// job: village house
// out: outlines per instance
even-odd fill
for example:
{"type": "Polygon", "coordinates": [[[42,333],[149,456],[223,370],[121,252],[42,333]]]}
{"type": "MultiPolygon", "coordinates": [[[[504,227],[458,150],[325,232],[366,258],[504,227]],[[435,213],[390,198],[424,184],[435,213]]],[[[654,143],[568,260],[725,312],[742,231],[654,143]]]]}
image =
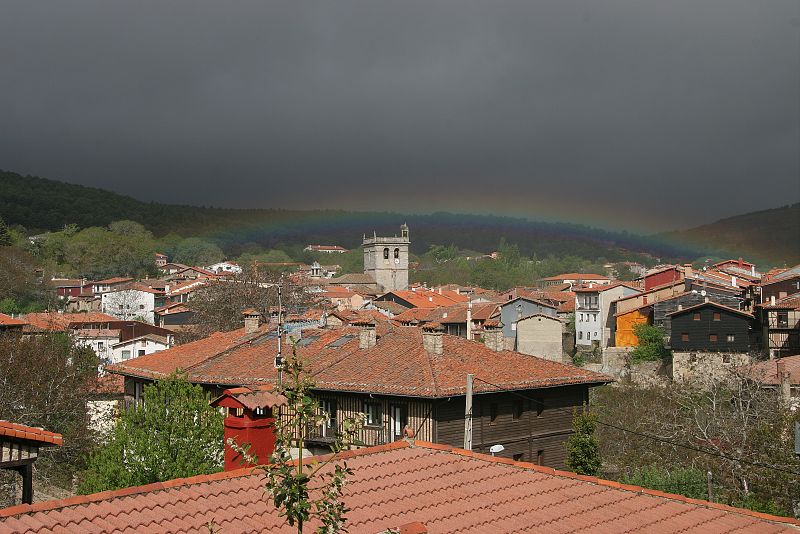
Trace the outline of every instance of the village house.
{"type": "Polygon", "coordinates": [[[565,336],[569,345],[572,337],[566,333],[564,321],[552,315],[543,313],[538,313],[519,319],[516,323],[515,339],[516,345],[514,349],[521,353],[540,357],[548,360],[567,363],[571,363],[571,359],[565,359],[564,354],[565,336]]]}
{"type": "Polygon", "coordinates": [[[473,303],[469,302],[446,307],[428,308],[412,308],[394,317],[393,321],[403,326],[423,326],[429,323],[439,323],[446,334],[459,336],[468,339],[479,339],[483,334],[484,324],[492,318],[499,311],[499,304],[492,302],[473,303]]]}
{"type": "Polygon", "coordinates": [[[212,272],[216,274],[242,274],[242,269],[237,263],[230,261],[222,261],[209,266],[206,266],[205,269],[212,272]]]}
{"type": "Polygon", "coordinates": [[[792,410],[800,410],[800,355],[767,360],[755,363],[743,370],[743,374],[755,381],[765,388],[777,391],[781,402],[792,410]]]}
{"type": "MultiPolygon", "coordinates": [[[[353,326],[304,330],[296,345],[298,355],[304,358],[315,381],[315,394],[330,420],[318,428],[307,428],[307,444],[323,451],[343,419],[365,413],[366,421],[359,437],[368,446],[400,440],[407,426],[422,439],[457,446],[463,446],[466,383],[468,374],[474,374],[473,427],[473,450],[486,453],[492,445],[501,444],[506,448],[501,456],[557,467],[564,467],[564,441],[571,433],[572,410],[588,401],[588,388],[609,382],[610,377],[583,369],[505,350],[500,329],[484,332],[484,344],[445,334],[437,325],[428,325],[422,329],[395,327],[386,322],[363,321],[353,326]]],[[[216,397],[226,388],[275,384],[279,376],[274,361],[278,343],[275,329],[258,324],[258,315],[247,315],[245,328],[233,332],[217,333],[205,339],[108,367],[113,372],[125,376],[126,397],[130,403],[141,397],[143,385],[166,376],[180,366],[191,382],[203,385],[216,397]]]]}
{"type": "Polygon", "coordinates": [[[339,254],[348,252],[348,250],[340,246],[336,245],[318,245],[308,244],[304,249],[304,251],[315,252],[329,254],[339,254]]]}
{"type": "Polygon", "coordinates": [[[159,307],[154,310],[154,325],[177,333],[187,330],[193,323],[194,312],[182,302],[177,302],[159,307]]]}
{"type": "Polygon", "coordinates": [[[640,290],[626,283],[616,282],[616,283],[596,286],[592,284],[575,289],[576,297],[575,315],[576,345],[583,347],[590,347],[595,344],[602,348],[609,346],[614,342],[613,334],[616,324],[612,309],[612,303],[620,298],[640,293],[640,290]]]}
{"type": "Polygon", "coordinates": [[[760,284],[760,303],[767,304],[771,302],[773,298],[777,300],[786,298],[790,295],[800,292],[800,264],[789,269],[783,271],[771,277],[767,280],[760,284]]]}
{"type": "Polygon", "coordinates": [[[21,319],[15,318],[6,314],[0,313],[0,333],[5,332],[22,332],[24,325],[25,327],[28,323],[21,319]]]}
{"type": "Polygon", "coordinates": [[[131,283],[107,292],[102,293],[101,302],[101,308],[102,312],[124,320],[137,318],[150,323],[154,323],[154,309],[164,305],[166,299],[165,290],[143,283],[131,283]]]}
{"type": "Polygon", "coordinates": [[[469,297],[458,293],[454,291],[439,289],[435,291],[430,289],[419,287],[406,290],[398,290],[387,292],[373,300],[377,302],[387,301],[396,303],[408,308],[425,308],[446,307],[461,303],[465,303],[469,301],[469,297]]]}
{"type": "Polygon", "coordinates": [[[133,282],[133,278],[127,277],[115,277],[107,279],[92,282],[92,292],[96,295],[100,295],[114,290],[133,282]]]}
{"type": "Polygon", "coordinates": [[[760,307],[760,315],[763,332],[763,339],[768,350],[770,358],[780,358],[800,354],[800,292],[776,300],[774,295],[770,295],[770,301],[760,307]]]}
{"type": "Polygon", "coordinates": [[[565,273],[537,280],[538,285],[543,288],[558,286],[565,284],[570,288],[573,286],[587,284],[591,283],[597,285],[602,285],[611,283],[611,279],[607,276],[589,273],[565,273]]]}
{"type": "Polygon", "coordinates": [[[163,275],[168,275],[175,274],[188,268],[189,266],[183,264],[172,262],[168,262],[158,267],[158,271],[163,275]]]}
{"type": "Polygon", "coordinates": [[[558,311],[558,307],[551,303],[527,297],[520,296],[512,300],[504,302],[500,305],[499,319],[502,324],[502,328],[505,346],[510,349],[514,348],[516,344],[516,337],[517,321],[525,317],[537,314],[541,314],[550,315],[556,318],[558,311]]]}
{"type": "Polygon", "coordinates": [[[155,252],[154,255],[154,263],[157,269],[163,268],[168,262],[168,256],[162,253],[155,252]]]}

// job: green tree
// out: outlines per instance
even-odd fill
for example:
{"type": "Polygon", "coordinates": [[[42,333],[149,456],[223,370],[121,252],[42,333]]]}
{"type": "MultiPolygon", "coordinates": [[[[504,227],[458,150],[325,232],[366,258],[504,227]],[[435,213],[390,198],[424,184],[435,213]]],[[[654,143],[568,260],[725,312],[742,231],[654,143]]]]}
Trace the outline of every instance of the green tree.
{"type": "Polygon", "coordinates": [[[626,484],[635,485],[665,492],[683,495],[687,497],[699,499],[708,499],[707,479],[705,471],[695,468],[674,468],[669,470],[659,466],[654,465],[637,468],[629,475],[623,475],[620,481],[626,484]]]}
{"type": "MultiPolygon", "coordinates": [[[[70,488],[74,473],[83,469],[84,452],[94,444],[94,435],[88,427],[87,402],[91,399],[99,362],[94,352],[89,348],[75,345],[67,335],[62,333],[46,333],[28,337],[8,333],[0,335],[0,419],[43,428],[64,435],[64,447],[43,450],[36,464],[35,474],[36,482],[70,488]]],[[[10,473],[0,469],[0,506],[11,504],[11,495],[4,494],[4,477],[10,473]]]]}
{"type": "Polygon", "coordinates": [[[222,468],[223,448],[223,415],[209,405],[210,397],[199,385],[192,385],[177,371],[170,377],[145,386],[143,401],[123,411],[106,443],[89,456],[88,466],[78,490],[83,494],[157,482],[177,478],[217,472],[222,468]]]}
{"type": "Polygon", "coordinates": [[[4,221],[2,217],[0,217],[0,246],[9,246],[13,244],[13,240],[12,235],[9,229],[4,221]]]}
{"type": "Polygon", "coordinates": [[[322,462],[313,461],[309,464],[303,463],[304,435],[307,428],[323,424],[329,416],[319,410],[319,403],[312,395],[314,382],[297,353],[293,343],[291,356],[286,359],[283,370],[285,382],[277,390],[288,400],[285,412],[291,417],[278,417],[275,422],[276,446],[267,466],[267,482],[266,487],[281,515],[285,517],[291,526],[296,526],[298,534],[302,534],[304,525],[313,518],[322,525],[316,531],[322,533],[342,532],[347,508],[340,500],[347,476],[353,474],[345,462],[334,462],[337,453],[351,447],[363,419],[346,419],[342,421],[339,432],[331,445],[332,455],[322,462]],[[292,450],[298,451],[298,458],[292,462],[292,450]]]}
{"type": "Polygon", "coordinates": [[[173,261],[187,265],[200,266],[213,264],[224,259],[224,254],[220,248],[215,244],[196,237],[190,237],[180,242],[176,248],[173,261]]]}
{"type": "Polygon", "coordinates": [[[632,350],[630,354],[630,358],[633,363],[648,361],[668,361],[671,357],[671,351],[665,346],[665,332],[663,328],[643,323],[634,326],[633,330],[639,341],[639,345],[632,350]]]}
{"type": "Polygon", "coordinates": [[[131,220],[121,220],[112,222],[109,225],[109,229],[112,233],[131,237],[144,238],[149,240],[153,238],[152,233],[139,223],[131,220]]]}
{"type": "MultiPolygon", "coordinates": [[[[91,227],[82,230],[67,240],[64,250],[64,260],[74,274],[91,278],[98,278],[119,275],[140,276],[153,271],[155,245],[149,233],[141,234],[118,233],[98,227],[91,227]]],[[[130,225],[124,224],[119,228],[123,231],[131,230],[130,225]]]]}
{"type": "Polygon", "coordinates": [[[568,468],[579,474],[594,476],[598,476],[602,465],[598,442],[594,434],[597,422],[597,416],[585,409],[581,411],[574,409],[572,426],[574,433],[567,439],[566,444],[567,455],[565,463],[568,468]]]}

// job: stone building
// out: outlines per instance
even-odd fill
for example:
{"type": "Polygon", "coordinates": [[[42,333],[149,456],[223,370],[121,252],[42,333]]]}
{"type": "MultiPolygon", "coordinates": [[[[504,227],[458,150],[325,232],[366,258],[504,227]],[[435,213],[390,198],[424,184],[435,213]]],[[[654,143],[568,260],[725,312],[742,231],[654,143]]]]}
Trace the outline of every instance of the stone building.
{"type": "Polygon", "coordinates": [[[410,239],[408,226],[404,223],[401,227],[401,236],[379,237],[375,235],[370,238],[364,237],[362,245],[364,256],[364,273],[372,278],[383,292],[408,289],[408,271],[410,239]]]}

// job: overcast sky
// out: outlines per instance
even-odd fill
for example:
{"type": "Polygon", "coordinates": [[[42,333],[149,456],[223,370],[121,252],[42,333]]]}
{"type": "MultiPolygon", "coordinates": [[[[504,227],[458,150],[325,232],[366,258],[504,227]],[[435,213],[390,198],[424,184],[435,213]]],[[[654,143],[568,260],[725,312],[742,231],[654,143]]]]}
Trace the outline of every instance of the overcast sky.
{"type": "Polygon", "coordinates": [[[571,221],[640,232],[686,227],[730,215],[800,201],[800,0],[778,0],[392,1],[77,1],[0,1],[0,165],[2,169],[105,188],[145,200],[236,207],[338,208],[411,212],[449,211],[519,215],[534,219],[571,221]]]}

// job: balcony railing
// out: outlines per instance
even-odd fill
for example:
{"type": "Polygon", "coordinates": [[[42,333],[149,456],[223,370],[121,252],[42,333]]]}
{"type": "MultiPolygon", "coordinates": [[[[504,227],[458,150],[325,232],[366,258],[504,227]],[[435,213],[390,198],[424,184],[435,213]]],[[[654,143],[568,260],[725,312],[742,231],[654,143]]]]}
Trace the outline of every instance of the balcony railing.
{"type": "MultiPolygon", "coordinates": [[[[305,439],[312,442],[323,443],[332,443],[340,431],[340,424],[335,419],[331,419],[329,422],[322,425],[307,425],[305,439]]],[[[390,433],[387,428],[375,426],[363,426],[359,430],[355,438],[357,445],[371,446],[385,444],[390,437],[390,433]]]]}

